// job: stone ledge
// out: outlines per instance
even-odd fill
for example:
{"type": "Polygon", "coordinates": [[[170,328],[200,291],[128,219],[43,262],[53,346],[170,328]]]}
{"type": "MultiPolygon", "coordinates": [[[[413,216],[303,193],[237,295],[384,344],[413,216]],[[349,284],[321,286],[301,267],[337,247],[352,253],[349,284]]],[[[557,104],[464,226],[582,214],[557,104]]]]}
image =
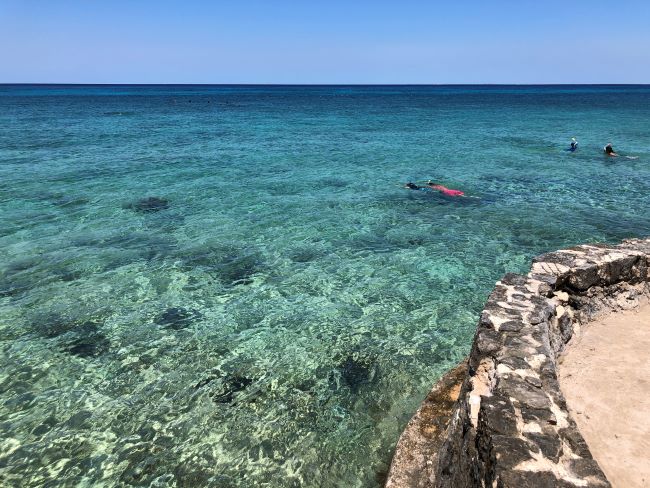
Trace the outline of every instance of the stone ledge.
{"type": "MultiPolygon", "coordinates": [[[[425,402],[400,438],[386,487],[427,487],[454,488],[477,487],[515,488],[538,487],[606,487],[610,485],[588,448],[568,410],[557,380],[556,361],[568,342],[583,324],[610,312],[637,307],[641,296],[650,294],[650,239],[633,239],[616,246],[602,245],[585,245],[541,255],[535,258],[527,275],[506,274],[495,286],[480,317],[459,396],[452,409],[439,409],[439,418],[428,419],[422,413],[427,407],[425,402]],[[421,434],[428,421],[437,434],[431,440],[421,434]]],[[[432,393],[445,391],[449,388],[449,378],[445,377],[444,382],[433,388],[432,393]]]]}

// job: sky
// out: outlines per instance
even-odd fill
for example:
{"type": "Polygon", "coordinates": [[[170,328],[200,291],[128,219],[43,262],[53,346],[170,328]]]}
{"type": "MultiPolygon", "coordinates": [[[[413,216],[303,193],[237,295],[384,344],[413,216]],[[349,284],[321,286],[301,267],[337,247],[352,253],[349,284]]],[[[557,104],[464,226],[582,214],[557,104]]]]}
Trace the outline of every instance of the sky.
{"type": "Polygon", "coordinates": [[[178,0],[0,0],[0,83],[154,83],[359,84],[532,83],[650,83],[650,0],[599,1],[481,0],[426,1],[306,0],[297,1],[279,0],[178,0]]]}

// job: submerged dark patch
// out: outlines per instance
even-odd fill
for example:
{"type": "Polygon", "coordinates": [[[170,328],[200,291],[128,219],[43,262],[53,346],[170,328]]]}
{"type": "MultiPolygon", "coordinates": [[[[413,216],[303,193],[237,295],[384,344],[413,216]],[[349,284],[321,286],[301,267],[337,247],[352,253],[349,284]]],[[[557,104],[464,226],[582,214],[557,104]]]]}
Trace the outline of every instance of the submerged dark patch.
{"type": "MultiPolygon", "coordinates": [[[[192,488],[202,486],[209,486],[213,475],[211,472],[198,466],[193,466],[186,461],[179,464],[174,468],[173,472],[176,485],[180,488],[192,488]]],[[[226,485],[218,485],[221,486],[228,486],[226,485]]]]}
{"type": "Polygon", "coordinates": [[[31,286],[24,284],[6,283],[4,287],[0,289],[0,298],[9,297],[13,297],[25,292],[31,289],[31,286]]]}
{"type": "Polygon", "coordinates": [[[80,357],[85,358],[97,357],[107,352],[110,347],[110,343],[106,336],[98,329],[103,323],[97,320],[90,320],[82,322],[61,320],[49,323],[50,327],[44,331],[50,335],[46,337],[53,338],[63,335],[65,339],[62,346],[64,350],[70,354],[80,357]]]}
{"type": "Polygon", "coordinates": [[[33,330],[43,337],[48,338],[55,338],[69,332],[75,331],[80,335],[90,335],[96,333],[98,326],[103,323],[98,319],[82,320],[70,319],[61,315],[55,314],[52,315],[43,317],[36,321],[32,324],[33,330]]]}
{"type": "Polygon", "coordinates": [[[29,258],[18,259],[7,264],[4,269],[1,276],[12,276],[20,273],[27,270],[37,267],[41,262],[41,257],[27,257],[29,258]]]}
{"type": "Polygon", "coordinates": [[[299,263],[304,263],[312,261],[322,256],[322,252],[320,250],[306,247],[307,248],[299,248],[292,251],[289,255],[290,259],[294,262],[299,263]]]}
{"type": "Polygon", "coordinates": [[[171,307],[162,312],[155,320],[155,323],[163,327],[175,330],[181,330],[186,328],[194,321],[200,317],[199,312],[178,307],[171,307]]]}
{"type": "Polygon", "coordinates": [[[66,195],[57,195],[50,200],[52,204],[56,206],[61,208],[65,208],[76,207],[88,204],[89,200],[85,198],[81,197],[66,195]]]}
{"type": "Polygon", "coordinates": [[[70,417],[66,423],[66,426],[74,429],[78,429],[83,428],[87,426],[87,420],[92,417],[92,412],[85,410],[81,410],[70,417]]]}
{"type": "Polygon", "coordinates": [[[348,182],[344,180],[336,178],[324,178],[320,180],[320,186],[326,187],[337,188],[343,188],[348,186],[348,182]]]}
{"type": "Polygon", "coordinates": [[[167,199],[156,197],[149,197],[137,201],[129,205],[126,207],[139,213],[152,213],[157,212],[168,209],[170,207],[170,203],[167,199]]]}
{"type": "Polygon", "coordinates": [[[100,333],[96,333],[90,336],[77,339],[70,344],[67,350],[70,354],[83,358],[96,357],[105,353],[109,350],[110,343],[104,335],[100,333]]]}
{"type": "Polygon", "coordinates": [[[393,252],[401,248],[394,242],[379,232],[376,233],[372,233],[358,234],[351,237],[343,238],[342,242],[342,246],[351,248],[356,251],[368,251],[378,253],[382,253],[393,252]]]}
{"type": "Polygon", "coordinates": [[[225,283],[235,285],[240,284],[244,285],[253,283],[253,275],[257,273],[260,267],[260,262],[255,255],[245,255],[226,261],[220,266],[219,273],[220,276],[225,283]]]}
{"type": "Polygon", "coordinates": [[[57,276],[61,281],[68,282],[74,281],[79,279],[83,277],[85,275],[80,271],[73,270],[69,271],[63,270],[57,276]]]}
{"type": "Polygon", "coordinates": [[[122,462],[127,461],[127,465],[120,477],[120,481],[130,486],[134,485],[139,486],[151,486],[153,481],[157,476],[157,471],[163,468],[163,460],[158,456],[151,453],[159,450],[150,442],[139,443],[127,448],[121,452],[118,458],[118,462],[122,462]]]}
{"type": "Polygon", "coordinates": [[[338,367],[341,378],[347,385],[353,393],[357,393],[363,385],[370,383],[374,378],[376,374],[376,365],[374,359],[369,356],[364,356],[356,354],[351,354],[338,367]]]}
{"type": "Polygon", "coordinates": [[[217,391],[213,394],[212,398],[215,403],[232,403],[236,395],[246,389],[249,385],[253,383],[252,379],[239,375],[235,375],[225,380],[217,391]]]}
{"type": "Polygon", "coordinates": [[[52,428],[56,426],[58,422],[54,416],[49,416],[43,420],[43,422],[33,429],[31,433],[36,436],[41,436],[49,432],[52,428]]]}
{"type": "Polygon", "coordinates": [[[225,285],[233,286],[238,285],[245,285],[253,283],[253,276],[258,273],[263,269],[263,262],[259,254],[229,246],[201,249],[196,252],[184,257],[184,267],[189,270],[198,268],[206,272],[213,274],[225,285]]]}
{"type": "Polygon", "coordinates": [[[166,257],[176,249],[177,241],[168,233],[164,233],[160,228],[155,232],[129,232],[121,231],[110,235],[92,234],[84,236],[78,236],[73,239],[74,246],[92,248],[92,252],[101,257],[104,264],[104,270],[111,270],[140,259],[149,260],[154,260],[166,257]]]}
{"type": "Polygon", "coordinates": [[[217,377],[219,376],[211,375],[201,380],[194,385],[194,389],[199,389],[209,384],[213,381],[219,378],[217,377]]]}
{"type": "Polygon", "coordinates": [[[427,241],[423,238],[419,237],[415,238],[413,238],[407,239],[406,243],[410,246],[422,246],[427,241]]]}
{"type": "Polygon", "coordinates": [[[61,260],[59,256],[54,253],[50,255],[46,255],[10,262],[4,269],[0,270],[0,296],[12,297],[36,288],[43,287],[57,280],[69,282],[79,279],[83,276],[83,272],[71,268],[69,263],[61,260]]]}

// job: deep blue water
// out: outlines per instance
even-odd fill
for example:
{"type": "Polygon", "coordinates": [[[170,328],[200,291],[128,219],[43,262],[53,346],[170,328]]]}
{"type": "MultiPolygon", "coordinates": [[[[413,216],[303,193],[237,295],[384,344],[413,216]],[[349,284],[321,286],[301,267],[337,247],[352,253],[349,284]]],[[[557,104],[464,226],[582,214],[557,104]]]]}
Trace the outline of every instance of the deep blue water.
{"type": "Polygon", "coordinates": [[[0,482],[9,486],[176,486],[248,487],[253,486],[367,487],[380,485],[400,432],[436,378],[468,352],[478,314],[495,281],[505,272],[525,272],[535,254],[584,242],[611,241],[650,234],[650,86],[340,86],[0,86],[0,482]],[[456,198],[401,188],[402,183],[432,178],[474,198],[456,198]],[[609,141],[619,153],[639,159],[605,158],[601,149],[609,141]],[[576,154],[565,151],[572,135],[581,142],[576,154]]]}

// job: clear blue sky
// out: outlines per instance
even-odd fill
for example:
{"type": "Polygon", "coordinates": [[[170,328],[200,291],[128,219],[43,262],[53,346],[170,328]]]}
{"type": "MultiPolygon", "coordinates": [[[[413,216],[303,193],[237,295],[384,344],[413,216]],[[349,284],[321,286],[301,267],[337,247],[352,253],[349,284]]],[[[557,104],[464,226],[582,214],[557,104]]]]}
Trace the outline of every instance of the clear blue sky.
{"type": "Polygon", "coordinates": [[[0,0],[0,82],[143,83],[650,83],[650,0],[593,1],[497,0],[468,1],[298,0],[167,1],[163,0],[0,0]]]}

